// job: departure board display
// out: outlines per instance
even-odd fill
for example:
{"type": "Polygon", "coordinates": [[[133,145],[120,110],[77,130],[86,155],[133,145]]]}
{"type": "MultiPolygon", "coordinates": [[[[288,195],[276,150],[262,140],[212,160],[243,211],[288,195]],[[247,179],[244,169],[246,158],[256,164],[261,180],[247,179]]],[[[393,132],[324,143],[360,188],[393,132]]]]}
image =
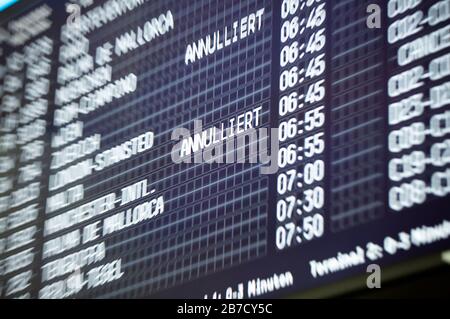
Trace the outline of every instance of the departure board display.
{"type": "Polygon", "coordinates": [[[144,298],[221,299],[282,298],[365,274],[368,265],[391,266],[450,249],[450,0],[49,0],[39,1],[1,1],[0,8],[0,295],[1,299],[144,298]]]}

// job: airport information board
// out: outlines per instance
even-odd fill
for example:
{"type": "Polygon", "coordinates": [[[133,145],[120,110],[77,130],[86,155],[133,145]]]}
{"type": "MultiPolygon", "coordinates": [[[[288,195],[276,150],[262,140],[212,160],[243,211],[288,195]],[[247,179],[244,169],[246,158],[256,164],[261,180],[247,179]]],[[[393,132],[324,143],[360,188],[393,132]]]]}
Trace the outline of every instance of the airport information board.
{"type": "Polygon", "coordinates": [[[48,0],[2,4],[0,31],[0,93],[1,97],[0,156],[0,298],[218,298],[225,299],[282,297],[320,287],[365,273],[370,263],[385,267],[450,248],[450,0],[147,0],[64,1],[48,0]]]}

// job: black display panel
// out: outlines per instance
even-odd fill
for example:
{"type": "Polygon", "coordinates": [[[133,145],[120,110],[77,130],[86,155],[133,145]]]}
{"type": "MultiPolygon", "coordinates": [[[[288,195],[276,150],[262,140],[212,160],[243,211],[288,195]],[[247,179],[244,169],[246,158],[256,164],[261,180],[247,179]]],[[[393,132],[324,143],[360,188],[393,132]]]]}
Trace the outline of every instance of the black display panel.
{"type": "Polygon", "coordinates": [[[0,298],[259,298],[284,297],[364,274],[370,264],[386,267],[445,250],[450,244],[450,0],[397,0],[246,0],[148,1],[144,0],[66,1],[47,0],[14,2],[1,13],[0,38],[1,127],[0,148],[0,298]]]}

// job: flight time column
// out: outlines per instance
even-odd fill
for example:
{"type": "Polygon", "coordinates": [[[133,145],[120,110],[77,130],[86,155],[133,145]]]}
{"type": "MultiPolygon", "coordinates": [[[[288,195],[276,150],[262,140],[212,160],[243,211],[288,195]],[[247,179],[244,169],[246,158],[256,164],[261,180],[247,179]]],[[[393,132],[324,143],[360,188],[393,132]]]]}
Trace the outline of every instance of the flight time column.
{"type": "Polygon", "coordinates": [[[325,106],[326,90],[325,82],[326,60],[326,0],[284,0],[281,5],[281,43],[280,70],[279,133],[280,149],[278,158],[280,170],[277,179],[277,188],[278,198],[276,212],[277,219],[276,240],[276,248],[281,251],[322,237],[324,233],[324,216],[325,194],[324,188],[325,170],[324,154],[325,150],[325,106]]]}

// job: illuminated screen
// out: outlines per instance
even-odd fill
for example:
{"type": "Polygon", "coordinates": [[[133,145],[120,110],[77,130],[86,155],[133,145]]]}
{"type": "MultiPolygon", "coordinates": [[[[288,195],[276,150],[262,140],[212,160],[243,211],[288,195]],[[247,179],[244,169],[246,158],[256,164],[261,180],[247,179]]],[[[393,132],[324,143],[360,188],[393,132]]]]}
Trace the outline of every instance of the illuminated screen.
{"type": "Polygon", "coordinates": [[[450,0],[245,0],[155,0],[22,1],[2,12],[0,28],[0,78],[1,110],[0,156],[0,298],[261,298],[282,297],[330,285],[365,273],[368,265],[392,266],[449,249],[450,245],[450,0]]]}

